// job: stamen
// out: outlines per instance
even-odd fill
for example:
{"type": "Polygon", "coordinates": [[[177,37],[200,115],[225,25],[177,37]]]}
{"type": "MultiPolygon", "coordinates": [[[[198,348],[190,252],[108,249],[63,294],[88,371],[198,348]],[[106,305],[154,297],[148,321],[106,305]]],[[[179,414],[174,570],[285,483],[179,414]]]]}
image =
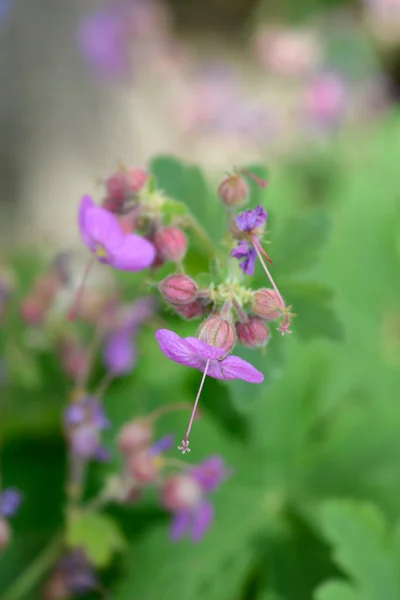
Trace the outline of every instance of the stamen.
{"type": "Polygon", "coordinates": [[[280,327],[276,330],[281,332],[283,336],[286,333],[291,333],[290,328],[290,318],[291,314],[286,306],[280,293],[274,281],[264,260],[262,254],[262,248],[257,239],[253,239],[253,245],[264,270],[268,277],[278,297],[281,304],[281,308],[284,313],[284,320],[280,322],[280,327]]]}
{"type": "Polygon", "coordinates": [[[74,300],[69,312],[67,316],[68,320],[74,321],[79,310],[83,296],[84,288],[91,269],[95,261],[96,260],[92,258],[88,263],[85,269],[81,283],[78,289],[74,300]]]}
{"type": "Polygon", "coordinates": [[[203,375],[200,385],[192,412],[187,431],[184,439],[182,442],[182,446],[177,447],[184,455],[186,452],[190,452],[189,443],[189,437],[191,429],[194,419],[200,397],[205,380],[210,364],[210,360],[207,361],[203,375]]]}

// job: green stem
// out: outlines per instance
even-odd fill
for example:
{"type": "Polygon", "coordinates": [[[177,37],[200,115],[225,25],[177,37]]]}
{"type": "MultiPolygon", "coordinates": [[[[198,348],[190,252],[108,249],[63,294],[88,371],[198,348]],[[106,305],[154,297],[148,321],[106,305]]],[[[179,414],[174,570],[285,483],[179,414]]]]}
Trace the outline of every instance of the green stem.
{"type": "Polygon", "coordinates": [[[53,562],[57,559],[61,546],[61,538],[58,536],[50,542],[50,543],[28,567],[2,597],[2,600],[19,600],[25,598],[27,593],[32,589],[39,580],[51,566],[53,562]]]}
{"type": "Polygon", "coordinates": [[[216,247],[211,239],[197,220],[192,214],[188,219],[190,225],[194,231],[204,244],[210,256],[210,257],[214,257],[218,253],[216,247]]]}

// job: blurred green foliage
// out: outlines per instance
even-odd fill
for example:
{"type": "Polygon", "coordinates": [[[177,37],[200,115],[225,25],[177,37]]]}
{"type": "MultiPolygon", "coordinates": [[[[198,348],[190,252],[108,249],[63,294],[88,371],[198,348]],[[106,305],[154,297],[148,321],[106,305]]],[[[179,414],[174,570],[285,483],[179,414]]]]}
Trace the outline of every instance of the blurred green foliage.
{"type": "MultiPolygon", "coordinates": [[[[68,535],[92,548],[91,555],[97,564],[108,568],[102,573],[113,600],[205,600],[400,600],[400,498],[400,407],[398,402],[400,382],[400,265],[400,117],[394,113],[373,130],[337,140],[315,152],[305,163],[285,162],[270,172],[270,186],[262,191],[252,183],[252,205],[262,202],[269,213],[269,252],[275,263],[274,274],[294,312],[293,335],[282,338],[276,331],[266,352],[238,351],[266,374],[262,387],[239,382],[206,381],[202,401],[203,417],[193,429],[190,460],[195,463],[211,453],[221,453],[236,472],[216,495],[216,522],[202,543],[194,545],[187,541],[174,545],[168,540],[168,521],[153,497],[146,497],[138,508],[109,507],[108,511],[74,523],[68,535]]],[[[0,559],[0,596],[62,527],[65,449],[61,434],[60,415],[69,387],[52,354],[45,351],[31,354],[16,321],[3,326],[1,349],[11,369],[10,381],[3,384],[1,435],[5,440],[2,455],[3,484],[19,486],[24,492],[25,502],[14,524],[14,541],[0,559]]],[[[96,490],[118,461],[114,440],[119,427],[132,416],[141,416],[164,403],[193,401],[199,381],[199,373],[170,362],[159,351],[151,327],[141,335],[139,365],[131,375],[112,384],[105,403],[113,425],[105,439],[113,454],[111,463],[92,467],[89,486],[96,490]]],[[[168,157],[154,159],[151,170],[170,199],[184,201],[213,241],[223,232],[224,216],[212,188],[199,169],[168,157]]],[[[209,261],[209,249],[194,232],[193,249],[187,260],[188,271],[198,275],[209,261]]],[[[157,434],[173,432],[180,441],[188,416],[174,414],[162,418],[157,434]]],[[[196,324],[183,323],[166,313],[162,317],[182,335],[195,334],[196,324]]],[[[124,278],[128,298],[133,296],[136,284],[124,278]]],[[[253,282],[254,287],[266,285],[260,268],[253,282]]],[[[34,585],[26,600],[40,597],[34,585]]],[[[251,170],[265,176],[265,169],[249,164],[251,170]]]]}

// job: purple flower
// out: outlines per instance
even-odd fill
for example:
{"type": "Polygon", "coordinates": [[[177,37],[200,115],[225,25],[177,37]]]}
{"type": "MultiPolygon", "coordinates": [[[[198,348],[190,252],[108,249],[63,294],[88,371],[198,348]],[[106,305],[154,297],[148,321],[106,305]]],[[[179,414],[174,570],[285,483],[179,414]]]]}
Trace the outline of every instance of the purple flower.
{"type": "Polygon", "coordinates": [[[135,234],[124,234],[115,216],[105,209],[96,205],[90,196],[86,195],[82,198],[79,210],[79,226],[83,242],[96,256],[99,262],[107,264],[120,270],[139,271],[148,267],[153,263],[155,256],[155,249],[149,241],[135,234]]]}
{"type": "Polygon", "coordinates": [[[255,267],[255,263],[257,256],[254,246],[245,240],[238,241],[237,247],[232,250],[231,255],[235,258],[242,260],[240,267],[246,275],[254,276],[255,267]]]}
{"type": "Polygon", "coordinates": [[[22,495],[17,489],[13,488],[6,488],[0,495],[0,517],[10,517],[15,515],[19,508],[22,501],[22,495]]]}
{"type": "Polygon", "coordinates": [[[104,350],[104,361],[110,373],[117,375],[122,375],[130,372],[136,362],[137,354],[135,345],[130,331],[117,331],[117,332],[109,336],[106,342],[104,350]]]}
{"type": "Polygon", "coordinates": [[[260,204],[259,206],[252,210],[247,210],[240,213],[236,218],[236,224],[239,230],[246,233],[253,234],[254,230],[264,227],[268,218],[268,214],[260,204]]]}
{"type": "Polygon", "coordinates": [[[97,576],[92,566],[87,559],[83,550],[79,548],[73,550],[68,554],[61,558],[57,564],[56,571],[59,575],[69,593],[76,595],[82,595],[89,591],[97,588],[99,584],[97,576]]]}
{"type": "Polygon", "coordinates": [[[173,435],[167,435],[161,438],[151,446],[149,450],[152,455],[155,456],[159,455],[160,453],[165,452],[171,449],[173,445],[174,441],[174,439],[173,435]]]}
{"type": "Polygon", "coordinates": [[[75,455],[83,459],[96,459],[102,461],[108,459],[108,452],[101,444],[101,432],[110,427],[110,423],[99,400],[96,397],[86,396],[82,402],[70,405],[65,411],[64,418],[67,434],[71,444],[72,449],[75,455]]]}
{"type": "Polygon", "coordinates": [[[129,59],[126,21],[124,11],[112,9],[108,9],[91,15],[81,22],[77,35],[77,40],[78,46],[86,61],[96,74],[111,77],[123,77],[127,75],[129,71],[129,59]]]}
{"type": "Polygon", "coordinates": [[[173,331],[162,329],[155,333],[161,350],[170,359],[183,365],[198,369],[204,373],[197,395],[185,437],[178,449],[184,454],[189,451],[189,436],[206,375],[223,380],[241,379],[253,383],[261,383],[264,379],[263,374],[256,369],[249,363],[236,356],[226,356],[226,349],[215,347],[205,343],[194,337],[182,338],[173,331]]]}
{"type": "Polygon", "coordinates": [[[166,329],[161,329],[156,332],[156,337],[158,341],[160,348],[165,355],[172,360],[183,365],[198,369],[203,372],[207,369],[207,375],[214,378],[222,380],[228,380],[241,379],[253,383],[261,383],[264,379],[263,374],[253,367],[251,364],[236,356],[230,356],[223,358],[225,354],[225,350],[207,344],[194,337],[182,338],[174,332],[166,329]]]}
{"type": "Polygon", "coordinates": [[[163,500],[166,507],[173,511],[174,516],[171,528],[171,539],[178,542],[185,534],[189,534],[194,543],[200,541],[211,525],[214,518],[214,507],[207,497],[208,494],[215,491],[227,477],[230,472],[221,456],[216,455],[209,458],[198,465],[190,469],[184,475],[172,476],[163,486],[163,500]]]}

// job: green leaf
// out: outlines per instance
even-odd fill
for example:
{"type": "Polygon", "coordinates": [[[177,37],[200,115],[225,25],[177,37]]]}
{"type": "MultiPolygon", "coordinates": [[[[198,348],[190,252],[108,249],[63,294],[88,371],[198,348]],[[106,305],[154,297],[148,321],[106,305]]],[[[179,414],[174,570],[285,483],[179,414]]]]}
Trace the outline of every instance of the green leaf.
{"type": "Polygon", "coordinates": [[[95,512],[76,513],[72,518],[68,524],[66,540],[69,546],[74,547],[83,547],[89,559],[95,566],[102,567],[106,566],[111,562],[114,552],[123,550],[125,546],[125,541],[121,532],[116,522],[111,518],[103,513],[95,512]]]}
{"type": "Polygon", "coordinates": [[[377,507],[370,503],[353,502],[352,501],[330,501],[323,505],[320,513],[322,530],[334,548],[334,558],[337,564],[342,567],[368,600],[381,600],[384,593],[385,600],[398,600],[400,596],[400,571],[397,558],[394,551],[394,543],[387,524],[382,514],[377,507]]]}
{"type": "Polygon", "coordinates": [[[164,217],[167,224],[171,224],[174,220],[178,218],[182,218],[188,215],[188,207],[183,203],[179,201],[174,200],[170,198],[167,198],[164,203],[163,210],[164,217]]]}
{"type": "Polygon", "coordinates": [[[316,591],[314,596],[315,600],[369,600],[366,596],[361,594],[351,586],[345,582],[339,581],[330,581],[318,587],[316,591]]]}

